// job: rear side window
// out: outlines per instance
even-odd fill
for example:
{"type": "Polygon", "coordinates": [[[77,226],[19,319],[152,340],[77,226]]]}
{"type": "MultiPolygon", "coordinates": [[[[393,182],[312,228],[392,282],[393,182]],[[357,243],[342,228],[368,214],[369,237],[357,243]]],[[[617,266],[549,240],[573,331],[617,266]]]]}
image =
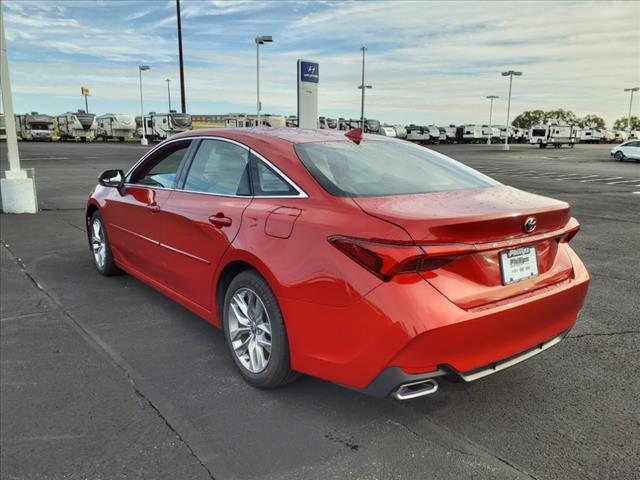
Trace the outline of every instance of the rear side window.
{"type": "Polygon", "coordinates": [[[248,150],[232,143],[218,140],[204,139],[199,146],[191,165],[185,181],[184,190],[225,195],[250,195],[248,166],[249,160],[249,154],[248,150]]]}
{"type": "Polygon", "coordinates": [[[251,172],[254,195],[259,196],[283,196],[298,195],[298,192],[273,169],[254,155],[252,155],[252,165],[251,172]]]}
{"type": "Polygon", "coordinates": [[[336,196],[357,197],[397,195],[489,187],[499,185],[496,181],[448,157],[404,141],[385,140],[365,140],[359,144],[348,141],[339,141],[299,144],[295,146],[296,152],[305,166],[316,180],[330,193],[336,196]]]}

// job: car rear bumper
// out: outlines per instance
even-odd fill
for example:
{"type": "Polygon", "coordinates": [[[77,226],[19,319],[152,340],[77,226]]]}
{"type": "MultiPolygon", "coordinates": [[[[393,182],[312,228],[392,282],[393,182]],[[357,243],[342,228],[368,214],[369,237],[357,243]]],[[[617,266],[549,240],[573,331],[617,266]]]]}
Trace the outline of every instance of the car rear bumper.
{"type": "Polygon", "coordinates": [[[525,297],[485,308],[465,310],[455,305],[426,282],[406,276],[402,281],[392,280],[381,285],[350,307],[339,308],[288,300],[281,301],[290,340],[292,368],[296,370],[378,396],[389,395],[399,384],[453,373],[468,381],[493,373],[526,359],[556,343],[571,329],[584,302],[590,278],[586,268],[572,250],[568,249],[574,269],[574,278],[535,292],[525,297]]]}

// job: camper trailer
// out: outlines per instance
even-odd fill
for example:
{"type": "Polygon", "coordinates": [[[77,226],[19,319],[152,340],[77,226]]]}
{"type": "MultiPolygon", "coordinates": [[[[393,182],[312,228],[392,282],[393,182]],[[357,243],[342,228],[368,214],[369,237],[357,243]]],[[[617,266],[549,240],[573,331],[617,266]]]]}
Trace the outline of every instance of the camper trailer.
{"type": "Polygon", "coordinates": [[[614,133],[613,142],[616,143],[620,143],[624,142],[628,139],[628,135],[627,131],[623,130],[615,130],[614,133]]]}
{"type": "Polygon", "coordinates": [[[405,127],[401,125],[393,125],[392,128],[394,128],[396,135],[397,138],[406,139],[407,135],[407,131],[405,127]]]}
{"type": "Polygon", "coordinates": [[[431,138],[430,133],[428,128],[424,126],[419,126],[411,124],[405,127],[407,134],[406,138],[407,140],[419,143],[429,143],[431,138]]]}
{"type": "MultiPolygon", "coordinates": [[[[256,115],[248,114],[231,114],[224,118],[224,124],[226,128],[239,128],[254,127],[258,126],[257,117],[256,115]]],[[[281,115],[263,114],[260,119],[261,126],[272,127],[282,127],[287,126],[288,119],[281,115]]]]}
{"type": "Polygon", "coordinates": [[[395,128],[394,127],[387,125],[381,125],[379,129],[378,133],[383,136],[392,137],[397,137],[395,128]]]}
{"type": "Polygon", "coordinates": [[[462,134],[462,143],[482,143],[483,139],[483,126],[473,124],[463,125],[462,134]]]}
{"type": "Polygon", "coordinates": [[[568,145],[572,147],[580,141],[580,137],[579,128],[575,126],[552,124],[540,124],[531,127],[529,135],[529,143],[533,145],[537,144],[541,148],[546,148],[547,145],[551,145],[555,148],[559,148],[563,145],[568,145]]]}
{"type": "Polygon", "coordinates": [[[455,125],[451,125],[443,127],[439,127],[440,133],[441,134],[440,139],[440,143],[448,143],[453,144],[456,140],[456,131],[457,129],[455,125]]]}
{"type": "Polygon", "coordinates": [[[483,142],[489,141],[493,143],[499,142],[501,137],[501,129],[498,127],[492,127],[487,125],[483,125],[482,128],[483,138],[483,142]]]}
{"type": "Polygon", "coordinates": [[[117,139],[124,142],[134,136],[136,129],[136,123],[134,117],[128,115],[108,113],[97,117],[98,132],[97,136],[105,140],[113,139],[117,139]]]}
{"type": "Polygon", "coordinates": [[[22,140],[31,141],[52,141],[54,122],[54,117],[47,115],[39,114],[36,112],[32,112],[29,114],[15,116],[16,124],[16,133],[22,140]]]}
{"type": "Polygon", "coordinates": [[[67,112],[56,117],[56,122],[60,140],[64,141],[73,140],[71,141],[91,142],[96,138],[97,132],[97,123],[94,114],[87,113],[83,110],[78,110],[78,112],[67,112]]]}
{"type": "Polygon", "coordinates": [[[581,130],[580,135],[580,143],[602,143],[606,141],[605,134],[600,130],[596,128],[586,128],[581,130]]]}
{"type": "Polygon", "coordinates": [[[169,113],[160,113],[152,112],[144,116],[144,126],[142,123],[139,116],[135,118],[137,130],[137,135],[141,137],[144,129],[144,136],[152,141],[160,141],[168,138],[174,135],[191,129],[192,123],[191,115],[172,111],[169,113]]]}
{"type": "Polygon", "coordinates": [[[375,119],[365,119],[364,124],[364,133],[378,133],[380,128],[380,121],[375,119]]]}

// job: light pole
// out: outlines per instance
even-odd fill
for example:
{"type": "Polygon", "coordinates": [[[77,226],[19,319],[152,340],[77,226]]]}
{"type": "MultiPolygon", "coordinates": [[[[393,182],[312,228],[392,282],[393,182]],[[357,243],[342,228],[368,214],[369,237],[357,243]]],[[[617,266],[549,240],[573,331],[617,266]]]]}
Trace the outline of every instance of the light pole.
{"type": "Polygon", "coordinates": [[[498,96],[494,95],[490,95],[485,97],[490,100],[490,113],[489,124],[490,134],[487,140],[487,144],[491,144],[491,139],[493,134],[492,125],[492,111],[494,99],[500,98],[498,96]]]}
{"type": "Polygon", "coordinates": [[[150,69],[150,66],[146,65],[139,65],[139,82],[140,94],[141,116],[142,132],[141,145],[148,145],[148,142],[146,138],[146,124],[144,116],[143,98],[142,81],[142,72],[150,69]]]}
{"type": "Polygon", "coordinates": [[[257,126],[259,127],[261,124],[261,113],[260,90],[260,83],[259,60],[259,46],[263,44],[273,42],[272,36],[258,36],[255,38],[256,48],[256,56],[257,78],[257,126]]]}
{"type": "Polygon", "coordinates": [[[505,136],[505,142],[503,150],[508,151],[509,149],[508,141],[509,135],[510,107],[512,84],[513,76],[521,76],[523,72],[512,71],[514,70],[510,70],[506,72],[502,72],[502,76],[510,76],[509,90],[508,101],[507,120],[505,136]]]}
{"type": "Polygon", "coordinates": [[[170,86],[170,79],[166,79],[165,81],[167,82],[168,104],[169,108],[169,113],[171,113],[171,105],[170,86]]]}
{"type": "Polygon", "coordinates": [[[632,108],[633,96],[634,92],[639,91],[640,87],[635,87],[633,88],[628,88],[623,90],[626,92],[630,92],[630,101],[628,117],[628,138],[631,138],[631,118],[632,108]]]}
{"type": "Polygon", "coordinates": [[[364,132],[364,113],[365,91],[366,89],[370,89],[373,87],[370,85],[365,85],[365,53],[367,50],[367,46],[363,46],[359,49],[362,51],[362,78],[361,85],[357,87],[361,90],[361,118],[360,116],[362,132],[364,132]]]}

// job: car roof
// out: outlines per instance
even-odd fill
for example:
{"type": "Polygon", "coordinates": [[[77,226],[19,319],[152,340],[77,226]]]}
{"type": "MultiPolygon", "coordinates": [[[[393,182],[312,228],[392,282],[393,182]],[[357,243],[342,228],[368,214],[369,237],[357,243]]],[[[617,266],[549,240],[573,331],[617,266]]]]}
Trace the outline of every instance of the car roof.
{"type": "MultiPolygon", "coordinates": [[[[193,130],[176,135],[170,138],[189,138],[205,136],[215,136],[240,141],[260,140],[260,141],[274,144],[284,142],[294,144],[334,141],[348,141],[344,131],[312,129],[304,129],[289,127],[264,127],[260,128],[231,128],[209,129],[201,129],[193,130]]],[[[376,135],[364,135],[365,139],[383,140],[387,137],[376,135]]]]}

